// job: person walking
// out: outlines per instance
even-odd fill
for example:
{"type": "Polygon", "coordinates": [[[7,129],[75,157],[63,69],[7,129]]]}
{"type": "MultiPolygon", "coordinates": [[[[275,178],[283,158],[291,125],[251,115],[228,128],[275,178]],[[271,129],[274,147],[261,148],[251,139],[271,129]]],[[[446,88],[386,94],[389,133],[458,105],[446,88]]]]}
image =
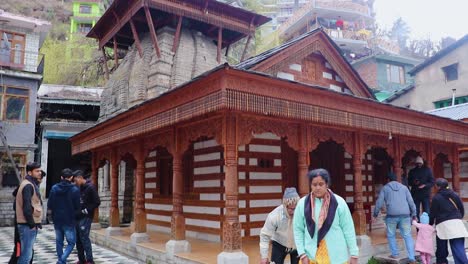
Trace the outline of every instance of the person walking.
{"type": "Polygon", "coordinates": [[[439,177],[436,181],[436,186],[438,190],[432,201],[429,223],[431,225],[436,224],[436,263],[448,263],[447,259],[449,252],[446,244],[450,241],[450,245],[455,264],[467,264],[468,260],[465,251],[465,245],[464,247],[465,238],[468,237],[468,232],[462,220],[464,216],[464,206],[459,196],[453,191],[449,189],[447,180],[439,177]]]}
{"type": "Polygon", "coordinates": [[[417,236],[415,250],[420,253],[421,259],[423,264],[432,264],[431,260],[433,255],[434,255],[433,238],[435,231],[434,227],[431,225],[429,225],[429,215],[425,212],[423,212],[420,217],[420,224],[415,220],[411,223],[419,229],[417,236]]]}
{"type": "Polygon", "coordinates": [[[85,178],[83,171],[78,170],[74,172],[74,182],[80,189],[80,202],[81,206],[76,227],[77,240],[76,245],[78,253],[78,260],[75,264],[89,264],[94,263],[92,249],[92,244],[89,236],[94,215],[94,210],[100,206],[100,198],[95,186],[90,182],[89,176],[85,178]]]}
{"type": "Polygon", "coordinates": [[[434,179],[433,174],[430,168],[424,165],[423,159],[419,156],[415,159],[416,167],[410,170],[408,177],[408,183],[411,188],[411,194],[413,198],[416,208],[417,216],[418,216],[423,212],[430,214],[430,200],[431,190],[434,185],[434,179]],[[421,211],[421,203],[422,205],[422,212],[421,211]]]}
{"type": "Polygon", "coordinates": [[[268,254],[270,242],[272,243],[271,261],[277,264],[283,264],[285,259],[288,254],[290,255],[290,264],[298,264],[297,252],[294,240],[292,223],[295,209],[300,197],[295,188],[286,188],[283,197],[283,203],[270,212],[260,233],[260,244],[261,264],[269,264],[268,254]]]}
{"type": "Polygon", "coordinates": [[[42,202],[38,186],[36,181],[41,177],[41,173],[40,164],[36,163],[29,163],[26,167],[26,176],[19,186],[15,200],[16,218],[20,242],[20,252],[17,264],[27,264],[31,262],[34,244],[37,236],[38,230],[42,228],[42,202]]]}
{"type": "Polygon", "coordinates": [[[58,258],[57,264],[65,264],[76,243],[76,217],[80,209],[80,192],[77,186],[72,183],[73,179],[73,172],[67,168],[61,171],[61,181],[53,186],[50,191],[48,202],[48,208],[52,215],[56,237],[56,250],[58,258]],[[63,250],[64,244],[64,237],[67,239],[67,246],[65,250],[63,250]]]}
{"type": "Polygon", "coordinates": [[[387,176],[389,181],[381,190],[377,200],[373,214],[374,220],[375,221],[379,214],[384,204],[385,204],[387,211],[386,219],[385,219],[387,239],[391,253],[390,258],[398,258],[399,254],[396,238],[396,229],[399,228],[400,233],[404,240],[410,263],[416,263],[413,239],[411,235],[411,222],[412,217],[416,217],[416,208],[411,195],[407,187],[397,181],[395,173],[389,172],[387,176]]]}
{"type": "Polygon", "coordinates": [[[309,184],[311,188],[311,193],[300,199],[296,207],[293,220],[293,231],[297,250],[301,264],[306,264],[315,263],[319,264],[338,263],[345,263],[354,264],[358,263],[359,250],[358,248],[353,220],[348,206],[345,200],[328,189],[331,183],[329,172],[324,169],[316,169],[308,172],[309,184]]]}
{"type": "MultiPolygon", "coordinates": [[[[21,243],[19,235],[18,226],[17,228],[16,209],[16,197],[18,192],[19,186],[13,191],[12,195],[15,197],[15,201],[13,204],[13,209],[15,213],[14,222],[14,243],[13,252],[8,263],[9,264],[17,264],[20,255],[21,249],[21,243]]],[[[42,169],[41,171],[41,177],[37,179],[34,179],[37,186],[40,186],[44,177],[46,176],[46,174],[42,169]]],[[[34,250],[33,250],[30,263],[32,264],[33,262],[34,254],[34,250]]]]}

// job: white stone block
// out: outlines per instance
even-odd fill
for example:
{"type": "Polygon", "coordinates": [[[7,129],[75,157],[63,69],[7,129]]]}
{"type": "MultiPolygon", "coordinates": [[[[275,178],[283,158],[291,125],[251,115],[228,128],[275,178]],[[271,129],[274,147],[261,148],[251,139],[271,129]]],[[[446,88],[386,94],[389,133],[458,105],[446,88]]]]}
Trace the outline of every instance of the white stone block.
{"type": "Polygon", "coordinates": [[[250,221],[265,221],[267,219],[268,215],[268,213],[264,213],[266,214],[251,214],[250,217],[250,221]]]}
{"type": "Polygon", "coordinates": [[[248,264],[249,262],[249,258],[245,253],[241,252],[221,252],[217,257],[217,264],[248,264]]]}
{"type": "Polygon", "coordinates": [[[250,172],[250,179],[254,179],[271,180],[281,180],[282,178],[282,174],[279,172],[271,173],[273,172],[250,172]]]}
{"type": "Polygon", "coordinates": [[[249,165],[252,166],[257,166],[258,164],[257,159],[255,158],[250,158],[249,161],[249,165]]]}
{"type": "Polygon", "coordinates": [[[238,147],[238,151],[245,151],[245,145],[242,145],[238,147]]]}
{"type": "Polygon", "coordinates": [[[250,186],[249,191],[250,194],[265,193],[282,193],[282,186],[250,186]]]}
{"type": "Polygon", "coordinates": [[[242,222],[246,222],[246,215],[239,215],[239,222],[244,223],[242,222]]]}
{"type": "Polygon", "coordinates": [[[246,172],[238,172],[238,175],[239,179],[243,180],[246,179],[246,172]]]}
{"type": "Polygon", "coordinates": [[[281,205],[282,201],[281,199],[267,199],[265,200],[251,200],[249,203],[250,207],[258,208],[259,207],[269,207],[281,205]]]}
{"type": "Polygon", "coordinates": [[[194,143],[194,149],[200,149],[212,147],[218,146],[218,144],[215,139],[210,139],[212,140],[203,141],[194,143]]]}
{"type": "Polygon", "coordinates": [[[256,236],[260,234],[261,230],[261,228],[251,228],[250,231],[250,235],[252,236],[256,236]]]}
{"type": "Polygon", "coordinates": [[[246,208],[246,201],[244,200],[240,200],[238,201],[239,205],[239,208],[246,208]]]}
{"type": "Polygon", "coordinates": [[[353,181],[354,177],[353,174],[345,174],[345,180],[348,181],[353,181]]]}
{"type": "Polygon", "coordinates": [[[204,167],[194,168],[194,175],[200,175],[207,174],[220,173],[221,171],[221,167],[219,166],[212,166],[208,167],[204,167]]]}
{"type": "Polygon", "coordinates": [[[282,166],[282,160],[280,159],[274,159],[274,166],[278,167],[282,166]]]}
{"type": "Polygon", "coordinates": [[[153,194],[151,193],[145,193],[145,199],[152,199],[153,198],[153,194]]]}
{"type": "Polygon", "coordinates": [[[147,189],[152,188],[156,188],[156,183],[154,182],[150,182],[152,183],[145,183],[145,188],[147,189]]]}
{"type": "Polygon", "coordinates": [[[216,207],[209,207],[193,206],[189,206],[185,205],[183,206],[183,210],[184,212],[193,213],[199,213],[219,215],[220,213],[220,208],[216,207]]]}
{"type": "Polygon", "coordinates": [[[351,185],[347,185],[345,188],[346,191],[349,192],[353,192],[354,191],[354,187],[351,185]]]}
{"type": "Polygon", "coordinates": [[[209,193],[205,194],[201,193],[203,194],[200,194],[200,200],[203,201],[218,201],[220,200],[220,196],[222,195],[214,193],[209,193]]]}
{"type": "Polygon", "coordinates": [[[344,164],[345,168],[346,169],[350,169],[351,168],[351,164],[350,163],[346,163],[344,164]]]}
{"type": "Polygon", "coordinates": [[[334,91],[341,92],[342,92],[342,87],[336,85],[330,84],[330,89],[334,91]]]}
{"type": "Polygon", "coordinates": [[[173,209],[173,208],[172,204],[153,204],[145,203],[145,209],[157,210],[168,211],[172,211],[173,209]]]}
{"type": "Polygon", "coordinates": [[[221,187],[221,181],[219,180],[205,180],[201,181],[194,181],[194,186],[195,188],[212,187],[221,187]]]}
{"type": "Polygon", "coordinates": [[[246,193],[246,187],[244,186],[240,186],[238,187],[238,191],[241,195],[242,194],[246,193]]]}
{"type": "Polygon", "coordinates": [[[157,175],[156,172],[149,172],[145,173],[145,178],[149,179],[150,178],[156,178],[157,175]]]}
{"type": "Polygon", "coordinates": [[[277,77],[283,79],[290,80],[294,81],[294,75],[289,73],[282,72],[278,72],[277,75],[277,77]]]}
{"type": "Polygon", "coordinates": [[[203,220],[198,219],[194,219],[186,218],[186,224],[196,226],[214,228],[220,228],[220,222],[218,221],[214,221],[202,219],[203,220]]]}
{"type": "Polygon", "coordinates": [[[220,160],[221,158],[221,153],[217,152],[216,153],[212,153],[199,155],[195,155],[194,157],[194,161],[197,162],[203,161],[220,160]]]}
{"type": "Polygon", "coordinates": [[[254,138],[263,139],[278,140],[282,139],[280,137],[273,133],[269,132],[265,132],[265,133],[258,134],[254,134],[253,136],[254,138]]]}
{"type": "Polygon", "coordinates": [[[333,75],[331,73],[327,72],[323,72],[323,78],[332,80],[333,79],[333,75]]]}
{"type": "Polygon", "coordinates": [[[249,147],[250,152],[254,152],[271,153],[281,153],[281,147],[279,146],[264,145],[250,144],[249,147]]]}
{"type": "Polygon", "coordinates": [[[290,66],[289,64],[289,69],[300,72],[302,71],[302,65],[298,64],[291,64],[290,66]]]}
{"type": "Polygon", "coordinates": [[[238,165],[246,165],[246,159],[244,158],[238,158],[238,165]]]}
{"type": "Polygon", "coordinates": [[[186,253],[191,252],[191,247],[190,243],[186,240],[169,240],[166,244],[166,251],[168,255],[172,256],[179,253],[186,253]]]}
{"type": "Polygon", "coordinates": [[[157,165],[156,161],[151,161],[153,162],[146,162],[145,164],[145,168],[153,168],[157,166],[157,165]]]}

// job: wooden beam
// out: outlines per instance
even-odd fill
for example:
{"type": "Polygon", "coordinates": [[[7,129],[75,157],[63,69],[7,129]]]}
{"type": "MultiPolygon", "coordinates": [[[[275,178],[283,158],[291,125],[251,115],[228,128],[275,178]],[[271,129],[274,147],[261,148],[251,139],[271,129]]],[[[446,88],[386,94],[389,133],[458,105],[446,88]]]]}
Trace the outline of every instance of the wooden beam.
{"type": "Polygon", "coordinates": [[[177,51],[178,46],[180,38],[181,30],[182,21],[183,17],[181,16],[178,17],[178,22],[174,39],[172,51],[175,52],[177,51]]]}
{"type": "Polygon", "coordinates": [[[108,80],[109,80],[109,69],[107,63],[107,58],[104,47],[102,48],[101,48],[103,55],[104,63],[105,75],[105,79],[108,80]]]}
{"type": "Polygon", "coordinates": [[[249,35],[246,42],[241,58],[241,63],[244,59],[247,51],[247,49],[252,37],[252,35],[249,35]]]}
{"type": "Polygon", "coordinates": [[[230,49],[230,44],[228,44],[226,48],[225,56],[227,57],[230,49]]]}
{"type": "Polygon", "coordinates": [[[218,65],[221,61],[221,55],[222,39],[222,27],[219,27],[218,31],[218,35],[217,52],[217,59],[218,65]]]}
{"type": "Polygon", "coordinates": [[[150,31],[152,42],[155,50],[158,57],[159,58],[161,57],[161,53],[159,47],[156,33],[153,21],[151,15],[150,11],[147,5],[145,5],[144,8],[146,18],[150,31]]]}
{"type": "Polygon", "coordinates": [[[118,50],[117,44],[116,37],[113,38],[113,42],[114,58],[116,66],[117,68],[119,64],[118,59],[118,54],[117,50],[118,50]]]}
{"type": "Polygon", "coordinates": [[[138,0],[136,1],[132,1],[128,2],[134,3],[127,11],[123,16],[119,18],[115,12],[113,13],[116,18],[118,21],[117,25],[112,28],[112,30],[108,31],[103,37],[99,39],[99,48],[101,48],[105,46],[112,38],[116,33],[120,31],[123,26],[143,7],[144,1],[142,0],[138,0]]]}
{"type": "Polygon", "coordinates": [[[140,41],[138,34],[138,31],[137,33],[136,28],[132,19],[129,20],[129,21],[132,31],[135,42],[136,45],[139,53],[140,59],[143,56],[142,51],[142,49],[140,41]]]}

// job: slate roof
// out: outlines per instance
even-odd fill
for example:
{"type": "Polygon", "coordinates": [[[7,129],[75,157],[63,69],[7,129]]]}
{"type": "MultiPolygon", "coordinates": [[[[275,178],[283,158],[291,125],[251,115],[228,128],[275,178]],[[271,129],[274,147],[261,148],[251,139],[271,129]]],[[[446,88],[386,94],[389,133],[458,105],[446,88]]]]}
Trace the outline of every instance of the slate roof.
{"type": "Polygon", "coordinates": [[[468,118],[468,103],[464,103],[466,104],[460,104],[452,106],[436,109],[428,111],[426,113],[438,116],[452,119],[456,120],[460,120],[468,118]]]}
{"type": "Polygon", "coordinates": [[[236,65],[233,67],[242,70],[248,70],[271,57],[295,44],[308,37],[321,32],[325,35],[328,40],[333,46],[340,54],[344,62],[349,66],[353,73],[361,82],[369,92],[373,99],[376,99],[373,92],[362,79],[360,75],[346,59],[346,58],[341,55],[341,50],[337,44],[325,33],[321,27],[320,27],[282,44],[276,47],[259,54],[255,56],[251,57],[236,65]]]}
{"type": "Polygon", "coordinates": [[[468,43],[468,34],[467,34],[456,42],[441,50],[426,60],[409,71],[409,74],[413,75],[424,69],[426,67],[430,65],[443,57],[457,48],[467,43],[468,43]]]}
{"type": "Polygon", "coordinates": [[[38,91],[38,101],[41,102],[53,103],[80,104],[95,104],[100,105],[101,95],[103,88],[97,87],[91,87],[87,88],[80,86],[59,85],[51,84],[42,84],[38,91]]]}

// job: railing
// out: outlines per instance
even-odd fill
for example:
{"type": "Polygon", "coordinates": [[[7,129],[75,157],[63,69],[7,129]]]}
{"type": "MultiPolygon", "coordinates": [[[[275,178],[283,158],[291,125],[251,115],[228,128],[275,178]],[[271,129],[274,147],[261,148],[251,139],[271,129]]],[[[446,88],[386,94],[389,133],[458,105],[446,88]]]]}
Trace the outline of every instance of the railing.
{"type": "Polygon", "coordinates": [[[367,15],[370,15],[370,10],[368,6],[364,4],[360,4],[355,2],[349,1],[316,1],[315,7],[318,8],[324,8],[337,10],[348,11],[354,12],[367,15]]]}
{"type": "Polygon", "coordinates": [[[42,74],[44,69],[44,55],[40,53],[22,50],[12,49],[8,49],[4,48],[0,50],[0,66],[8,68],[13,70],[17,70],[36,73],[42,74]]]}
{"type": "Polygon", "coordinates": [[[356,40],[369,41],[371,37],[370,34],[365,34],[358,31],[342,30],[324,28],[324,30],[331,38],[336,39],[349,39],[356,40]]]}

